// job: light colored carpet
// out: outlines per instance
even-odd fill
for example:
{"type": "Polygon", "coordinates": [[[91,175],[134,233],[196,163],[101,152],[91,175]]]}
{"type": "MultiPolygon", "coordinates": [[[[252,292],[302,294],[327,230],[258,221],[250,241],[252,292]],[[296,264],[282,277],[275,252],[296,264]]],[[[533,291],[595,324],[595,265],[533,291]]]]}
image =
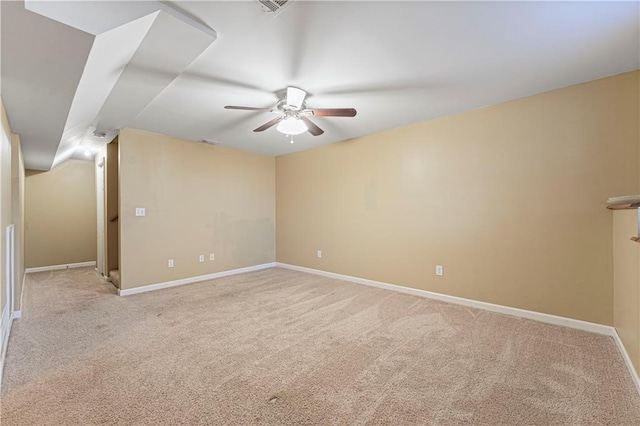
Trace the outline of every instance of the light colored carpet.
{"type": "Polygon", "coordinates": [[[613,340],[608,337],[277,268],[128,297],[116,297],[113,285],[102,282],[91,268],[30,274],[27,280],[24,317],[14,323],[8,351],[1,404],[3,425],[51,424],[286,424],[351,425],[367,424],[478,425],[640,425],[640,400],[613,340]]]}

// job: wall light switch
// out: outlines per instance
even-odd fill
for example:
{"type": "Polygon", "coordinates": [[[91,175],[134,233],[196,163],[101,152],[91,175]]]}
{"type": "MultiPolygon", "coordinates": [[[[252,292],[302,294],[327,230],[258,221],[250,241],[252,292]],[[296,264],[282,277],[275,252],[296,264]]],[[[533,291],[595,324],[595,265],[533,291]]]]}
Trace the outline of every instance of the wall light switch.
{"type": "Polygon", "coordinates": [[[136,216],[144,216],[146,215],[146,211],[145,208],[136,208],[135,211],[136,216]]]}
{"type": "Polygon", "coordinates": [[[322,250],[317,250],[317,256],[318,258],[322,258],[322,250]]]}
{"type": "Polygon", "coordinates": [[[441,265],[436,265],[436,275],[439,276],[443,276],[443,266],[441,265]]]}
{"type": "Polygon", "coordinates": [[[210,253],[210,261],[214,261],[215,259],[215,255],[214,253],[210,253]]]}
{"type": "Polygon", "coordinates": [[[202,262],[200,263],[204,262],[205,258],[205,257],[203,254],[199,256],[199,262],[202,262]]]}

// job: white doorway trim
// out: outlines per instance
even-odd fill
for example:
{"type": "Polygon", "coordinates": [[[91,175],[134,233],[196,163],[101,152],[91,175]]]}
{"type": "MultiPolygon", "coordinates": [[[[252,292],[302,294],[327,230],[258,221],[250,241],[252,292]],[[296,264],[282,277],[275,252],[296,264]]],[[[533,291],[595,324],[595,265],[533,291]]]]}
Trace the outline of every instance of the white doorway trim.
{"type": "Polygon", "coordinates": [[[105,247],[105,183],[105,155],[102,151],[97,154],[96,161],[96,180],[97,224],[97,270],[100,275],[108,275],[108,271],[105,271],[104,263],[105,259],[104,249],[105,247]]]}

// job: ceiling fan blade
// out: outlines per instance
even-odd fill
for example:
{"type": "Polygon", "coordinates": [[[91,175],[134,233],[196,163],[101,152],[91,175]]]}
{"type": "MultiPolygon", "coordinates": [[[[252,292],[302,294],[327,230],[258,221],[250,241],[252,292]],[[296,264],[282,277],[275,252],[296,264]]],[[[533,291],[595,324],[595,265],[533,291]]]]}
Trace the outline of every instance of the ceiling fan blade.
{"type": "Polygon", "coordinates": [[[337,117],[354,117],[357,113],[356,109],[350,108],[343,108],[323,109],[311,108],[304,111],[310,111],[314,116],[337,117]]]}
{"type": "Polygon", "coordinates": [[[237,110],[241,110],[260,111],[270,111],[273,109],[271,108],[252,107],[242,106],[227,106],[223,107],[226,109],[237,110]]]}
{"type": "Polygon", "coordinates": [[[286,95],[286,105],[296,110],[301,110],[304,100],[306,96],[306,92],[304,90],[294,87],[288,87],[286,95]]]}
{"type": "Polygon", "coordinates": [[[314,136],[318,136],[324,133],[324,131],[305,116],[300,116],[300,119],[306,124],[308,128],[308,132],[312,134],[314,136]]]}
{"type": "Polygon", "coordinates": [[[276,117],[259,127],[253,130],[255,132],[261,132],[279,123],[283,118],[284,117],[276,117]]]}

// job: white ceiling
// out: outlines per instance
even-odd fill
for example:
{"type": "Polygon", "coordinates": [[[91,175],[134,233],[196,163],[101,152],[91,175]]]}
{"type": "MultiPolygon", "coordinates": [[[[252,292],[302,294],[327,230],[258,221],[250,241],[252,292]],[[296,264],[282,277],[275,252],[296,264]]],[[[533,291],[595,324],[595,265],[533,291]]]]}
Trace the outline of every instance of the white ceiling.
{"type": "Polygon", "coordinates": [[[68,157],[74,147],[88,142],[93,129],[108,130],[128,126],[193,140],[209,139],[234,148],[277,155],[335,142],[640,68],[640,11],[638,2],[330,2],[294,1],[277,17],[267,15],[254,0],[226,2],[178,2],[140,10],[140,2],[119,2],[111,17],[96,21],[95,16],[107,16],[112,6],[103,2],[83,2],[79,8],[48,1],[45,7],[33,7],[85,32],[25,10],[20,3],[2,3],[2,96],[14,130],[21,133],[27,167],[46,169],[68,157]],[[308,108],[354,107],[359,111],[355,118],[313,117],[313,121],[326,131],[322,136],[299,135],[292,144],[273,128],[259,134],[251,131],[273,117],[271,113],[225,110],[224,105],[274,106],[278,93],[292,84],[308,91],[308,108]],[[81,119],[73,120],[72,110],[83,111],[81,119]],[[115,32],[136,34],[130,37],[115,36],[115,32]],[[156,10],[166,8],[155,17],[148,18],[156,10]]]}

